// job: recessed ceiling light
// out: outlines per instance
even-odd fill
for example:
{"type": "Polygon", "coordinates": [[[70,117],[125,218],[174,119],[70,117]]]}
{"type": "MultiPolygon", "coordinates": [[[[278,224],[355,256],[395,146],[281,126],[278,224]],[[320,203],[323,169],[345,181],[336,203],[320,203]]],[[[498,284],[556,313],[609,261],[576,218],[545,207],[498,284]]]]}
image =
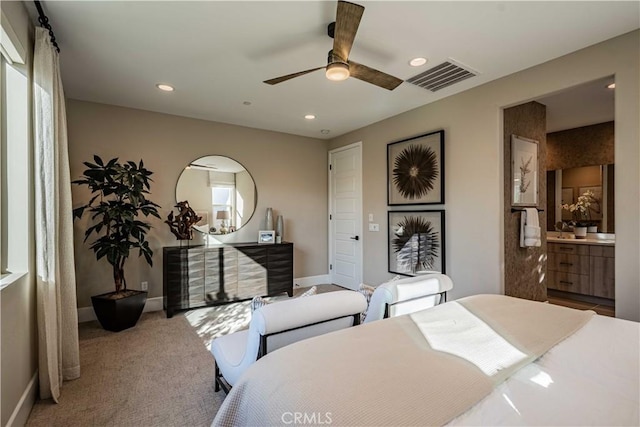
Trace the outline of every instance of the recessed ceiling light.
{"type": "Polygon", "coordinates": [[[244,101],[243,104],[244,105],[248,106],[252,104],[250,101],[244,101]]]}
{"type": "Polygon", "coordinates": [[[615,83],[612,83],[606,86],[608,87],[606,88],[610,89],[614,89],[615,87],[615,83]]]}
{"type": "Polygon", "coordinates": [[[169,92],[174,91],[174,87],[171,86],[166,84],[157,84],[156,87],[161,90],[169,92]]]}
{"type": "Polygon", "coordinates": [[[326,129],[322,129],[320,132],[323,134],[329,134],[330,132],[330,130],[326,129]]]}
{"type": "Polygon", "coordinates": [[[316,116],[312,114],[308,114],[303,117],[308,120],[312,120],[316,118],[316,116]]]}
{"type": "Polygon", "coordinates": [[[412,66],[416,67],[424,65],[427,61],[427,59],[422,57],[418,57],[410,60],[409,63],[412,66]]]}

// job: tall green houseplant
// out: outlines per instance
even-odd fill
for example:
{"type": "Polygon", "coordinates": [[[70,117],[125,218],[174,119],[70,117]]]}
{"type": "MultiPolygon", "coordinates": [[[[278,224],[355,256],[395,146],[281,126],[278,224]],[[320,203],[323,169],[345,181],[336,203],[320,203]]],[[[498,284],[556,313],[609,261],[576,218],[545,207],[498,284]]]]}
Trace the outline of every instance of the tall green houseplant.
{"type": "Polygon", "coordinates": [[[80,179],[73,181],[73,184],[88,186],[92,193],[92,197],[88,203],[73,210],[74,218],[81,218],[86,210],[91,214],[92,224],[85,232],[85,241],[94,233],[97,237],[90,247],[94,252],[97,260],[105,257],[112,266],[116,294],[128,289],[124,271],[124,267],[132,249],[139,249],[139,256],[143,256],[151,267],[153,253],[145,236],[152,227],[149,223],[141,220],[141,216],[147,217],[151,215],[160,218],[157,210],[159,206],[146,198],[149,193],[152,172],[145,168],[142,160],[137,164],[131,160],[121,164],[116,157],[105,164],[99,156],[94,155],[94,163],[84,162],[86,169],[80,179]]]}

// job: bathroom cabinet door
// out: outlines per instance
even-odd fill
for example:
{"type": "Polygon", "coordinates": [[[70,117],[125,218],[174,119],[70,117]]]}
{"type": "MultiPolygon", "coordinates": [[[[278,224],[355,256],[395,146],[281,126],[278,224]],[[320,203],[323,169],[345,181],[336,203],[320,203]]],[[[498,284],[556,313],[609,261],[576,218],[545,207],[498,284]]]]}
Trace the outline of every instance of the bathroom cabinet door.
{"type": "Polygon", "coordinates": [[[614,255],[615,251],[615,247],[597,246],[591,246],[590,269],[591,295],[612,299],[615,299],[615,259],[614,255]]]}

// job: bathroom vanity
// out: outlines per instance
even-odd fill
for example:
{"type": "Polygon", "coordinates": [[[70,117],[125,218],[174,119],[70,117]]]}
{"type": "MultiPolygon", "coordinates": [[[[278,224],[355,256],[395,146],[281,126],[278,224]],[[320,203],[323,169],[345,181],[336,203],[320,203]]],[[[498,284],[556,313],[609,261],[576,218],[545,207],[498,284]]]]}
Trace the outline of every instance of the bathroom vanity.
{"type": "Polygon", "coordinates": [[[586,239],[562,238],[550,232],[547,238],[548,257],[547,268],[547,288],[587,296],[609,299],[612,303],[615,298],[615,236],[600,233],[592,235],[586,239]]]}

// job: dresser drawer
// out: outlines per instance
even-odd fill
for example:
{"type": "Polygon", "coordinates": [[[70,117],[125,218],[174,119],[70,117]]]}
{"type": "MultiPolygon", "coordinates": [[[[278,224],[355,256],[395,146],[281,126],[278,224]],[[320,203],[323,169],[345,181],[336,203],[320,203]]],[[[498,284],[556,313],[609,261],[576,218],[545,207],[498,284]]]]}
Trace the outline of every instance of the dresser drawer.
{"type": "Polygon", "coordinates": [[[547,286],[549,289],[553,289],[580,294],[589,295],[590,293],[590,280],[589,275],[574,274],[570,273],[553,271],[548,271],[547,286]]]}
{"type": "Polygon", "coordinates": [[[548,270],[553,271],[585,275],[589,275],[589,256],[573,254],[557,253],[550,252],[548,255],[548,270]]]}
{"type": "Polygon", "coordinates": [[[557,243],[548,243],[548,252],[568,254],[589,255],[589,246],[581,244],[557,243]]]}

